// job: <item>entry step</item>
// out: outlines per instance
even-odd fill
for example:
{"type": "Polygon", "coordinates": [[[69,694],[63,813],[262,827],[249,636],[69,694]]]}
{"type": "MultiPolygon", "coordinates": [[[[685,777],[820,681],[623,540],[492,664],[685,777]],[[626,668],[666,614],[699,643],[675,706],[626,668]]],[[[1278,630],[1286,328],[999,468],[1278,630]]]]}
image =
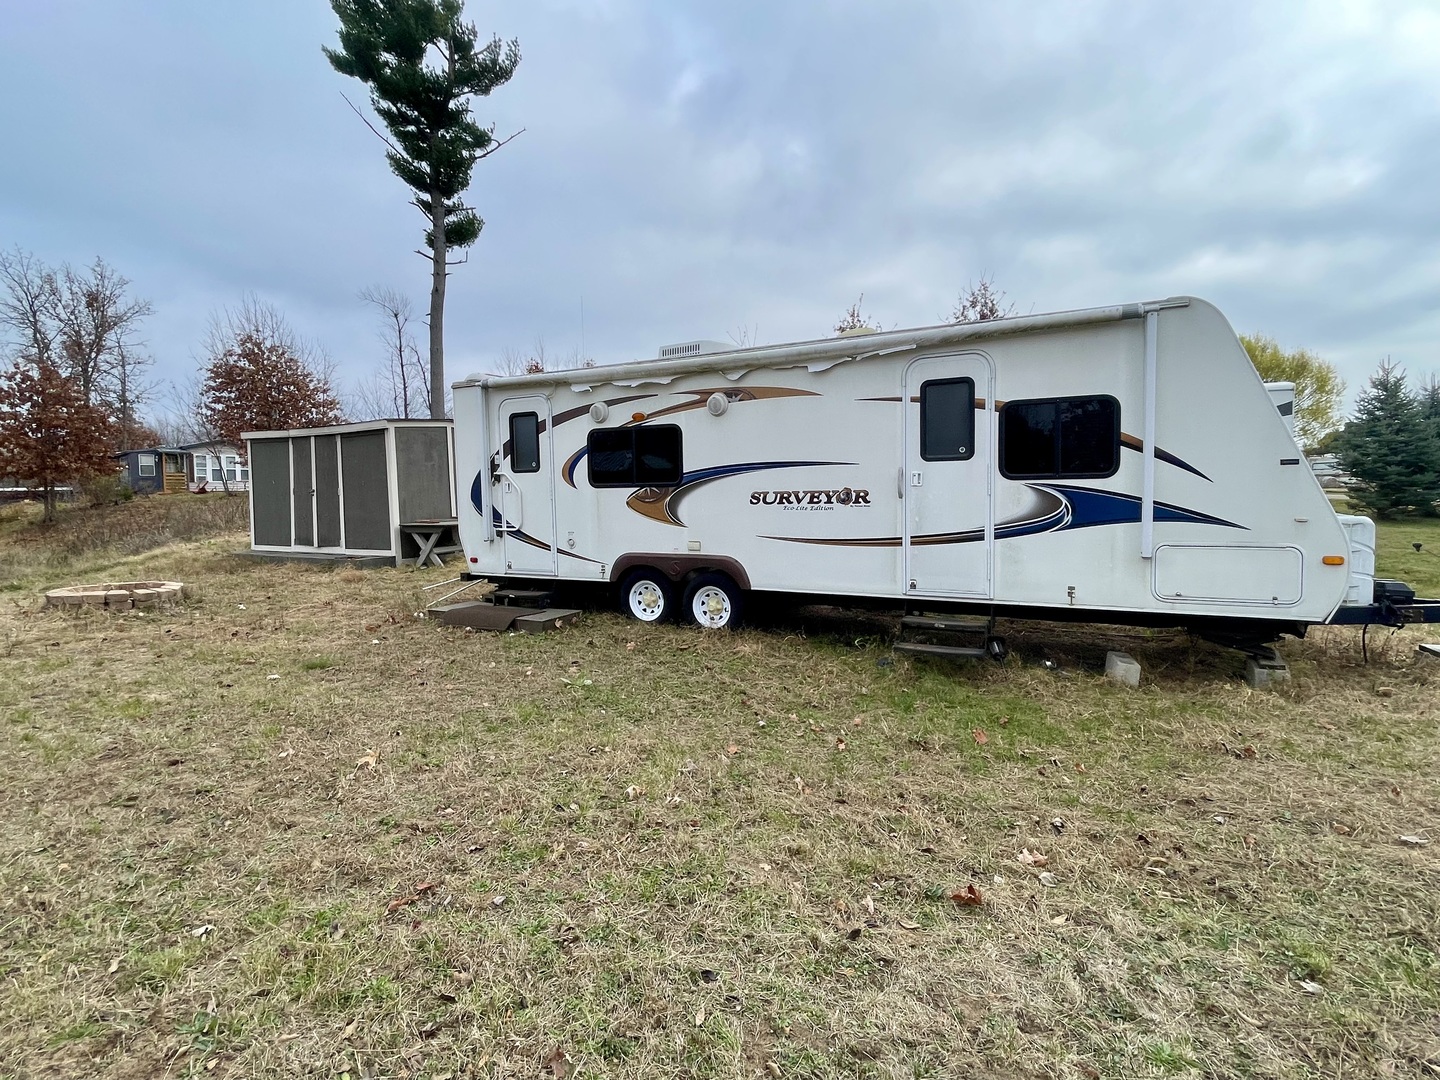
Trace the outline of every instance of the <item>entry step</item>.
{"type": "Polygon", "coordinates": [[[906,628],[919,629],[941,632],[951,632],[989,634],[991,625],[989,621],[948,617],[917,615],[904,615],[901,620],[901,625],[906,628]]]}
{"type": "Polygon", "coordinates": [[[536,590],[512,588],[497,588],[491,598],[494,604],[502,606],[521,606],[543,609],[550,607],[552,595],[551,590],[536,590]]]}
{"type": "Polygon", "coordinates": [[[964,659],[985,659],[990,655],[986,649],[903,641],[896,641],[893,646],[894,651],[925,655],[964,659]]]}

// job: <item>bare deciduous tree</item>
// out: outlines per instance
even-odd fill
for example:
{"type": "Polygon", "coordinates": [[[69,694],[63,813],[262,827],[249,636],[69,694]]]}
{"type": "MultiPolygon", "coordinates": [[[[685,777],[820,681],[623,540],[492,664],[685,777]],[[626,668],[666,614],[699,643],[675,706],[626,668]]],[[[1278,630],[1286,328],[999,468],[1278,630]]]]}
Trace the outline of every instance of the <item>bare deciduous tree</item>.
{"type": "Polygon", "coordinates": [[[0,252],[0,327],[6,331],[7,351],[18,358],[35,365],[55,363],[54,353],[60,330],[56,315],[59,305],[59,287],[56,274],[33,256],[17,247],[10,252],[0,252]]]}
{"type": "Polygon", "coordinates": [[[959,296],[952,310],[945,320],[950,323],[959,323],[985,321],[1010,317],[1016,313],[1014,304],[1006,304],[1004,291],[995,289],[993,278],[982,276],[977,283],[970,283],[959,296]]]}
{"type": "Polygon", "coordinates": [[[17,249],[0,254],[0,323],[11,358],[40,367],[49,363],[75,384],[85,403],[99,407],[114,420],[113,431],[120,443],[127,443],[139,426],[138,409],[151,396],[154,386],[143,375],[152,363],[138,336],[141,322],[154,312],[150,302],[129,295],[130,282],[99,257],[83,271],[64,264],[56,271],[29,254],[17,249]]]}
{"type": "Polygon", "coordinates": [[[359,293],[360,299],[374,306],[381,322],[376,334],[383,348],[383,359],[377,371],[357,388],[355,396],[361,412],[370,413],[373,418],[413,418],[433,415],[430,405],[431,389],[426,365],[418,350],[410,326],[414,316],[410,300],[392,288],[372,286],[359,293]]]}
{"type": "Polygon", "coordinates": [[[859,297],[847,310],[834,326],[835,335],[864,330],[881,330],[881,325],[878,320],[873,320],[861,312],[861,306],[863,302],[863,292],[859,297]]]}

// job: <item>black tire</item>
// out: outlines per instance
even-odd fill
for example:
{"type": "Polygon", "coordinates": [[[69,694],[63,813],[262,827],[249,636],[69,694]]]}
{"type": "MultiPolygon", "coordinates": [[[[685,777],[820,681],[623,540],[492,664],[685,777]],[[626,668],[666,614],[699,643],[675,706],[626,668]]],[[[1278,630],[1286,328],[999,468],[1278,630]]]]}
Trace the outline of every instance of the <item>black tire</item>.
{"type": "Polygon", "coordinates": [[[744,593],[731,577],[723,573],[711,571],[698,574],[689,582],[682,607],[685,619],[692,624],[705,629],[720,630],[733,630],[740,626],[744,608],[744,593]]]}
{"type": "Polygon", "coordinates": [[[668,621],[673,618],[675,606],[675,592],[672,584],[665,575],[651,568],[639,568],[626,575],[621,584],[619,594],[619,604],[621,611],[637,621],[652,625],[668,621]]]}

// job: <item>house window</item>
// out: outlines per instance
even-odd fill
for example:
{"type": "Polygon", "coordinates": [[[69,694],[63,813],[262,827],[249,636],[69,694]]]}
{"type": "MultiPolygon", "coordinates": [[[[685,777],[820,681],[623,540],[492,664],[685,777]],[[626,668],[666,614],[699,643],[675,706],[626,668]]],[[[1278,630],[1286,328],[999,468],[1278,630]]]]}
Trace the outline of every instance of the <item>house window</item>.
{"type": "Polygon", "coordinates": [[[208,467],[206,455],[196,453],[193,457],[193,471],[194,477],[197,482],[204,482],[208,475],[207,471],[208,467]]]}
{"type": "Polygon", "coordinates": [[[967,460],[974,455],[974,382],[970,378],[925,381],[920,388],[921,458],[927,461],[967,460]]]}
{"type": "Polygon", "coordinates": [[[249,472],[248,468],[242,468],[239,469],[239,479],[243,482],[248,482],[249,476],[249,472]]]}
{"type": "Polygon", "coordinates": [[[587,440],[589,481],[592,487],[667,486],[679,483],[683,472],[681,428],[674,425],[650,426],[592,430],[587,440]]]}
{"type": "Polygon", "coordinates": [[[1000,472],[1009,479],[1099,478],[1111,476],[1118,470],[1120,449],[1120,407],[1114,396],[1099,396],[1007,402],[1000,411],[1000,472]]]}
{"type": "Polygon", "coordinates": [[[540,457],[539,420],[537,412],[511,414],[509,421],[512,471],[516,473],[534,473],[540,471],[540,457]]]}
{"type": "Polygon", "coordinates": [[[156,474],[156,463],[154,454],[142,454],[137,455],[138,473],[139,477],[154,477],[156,474]]]}
{"type": "Polygon", "coordinates": [[[225,479],[232,482],[237,479],[237,473],[236,468],[237,460],[234,455],[228,455],[224,457],[225,475],[225,479]]]}

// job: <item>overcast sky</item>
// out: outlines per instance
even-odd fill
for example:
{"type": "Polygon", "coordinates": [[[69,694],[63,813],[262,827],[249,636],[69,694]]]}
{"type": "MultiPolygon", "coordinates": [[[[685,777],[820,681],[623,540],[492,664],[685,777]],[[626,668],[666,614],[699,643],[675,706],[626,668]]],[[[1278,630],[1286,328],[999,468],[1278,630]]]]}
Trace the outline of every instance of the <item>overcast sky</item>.
{"type": "MultiPolygon", "coordinates": [[[[929,2],[601,0],[470,0],[466,12],[483,33],[518,38],[523,60],[513,81],[476,106],[479,119],[520,137],[477,168],[471,198],[488,223],[467,264],[453,272],[446,309],[448,379],[492,368],[507,349],[570,357],[583,347],[602,364],[651,355],[665,342],[735,336],[767,343],[823,336],[855,298],[888,328],[938,322],[966,283],[989,274],[1023,313],[1192,294],[1215,300],[1240,332],[1263,332],[1331,359],[1355,392],[1386,354],[1422,377],[1440,366],[1440,3],[1420,2],[929,2]]],[[[347,381],[363,377],[379,363],[374,321],[355,293],[376,283],[405,291],[422,315],[428,303],[427,264],[415,254],[424,224],[371,134],[340,97],[364,102],[363,86],[332,71],[319,49],[334,42],[335,17],[321,0],[0,1],[0,243],[57,264],[105,257],[156,307],[145,332],[162,378],[188,375],[209,313],[253,291],[327,348],[347,381]]]]}

